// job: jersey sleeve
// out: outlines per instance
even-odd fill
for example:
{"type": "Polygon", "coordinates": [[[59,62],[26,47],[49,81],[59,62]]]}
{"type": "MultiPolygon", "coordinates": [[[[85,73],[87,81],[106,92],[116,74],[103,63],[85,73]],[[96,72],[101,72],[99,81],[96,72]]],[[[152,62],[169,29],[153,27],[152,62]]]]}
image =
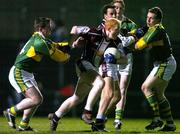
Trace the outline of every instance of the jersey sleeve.
{"type": "MultiPolygon", "coordinates": [[[[154,44],[156,43],[154,42],[159,43],[161,33],[161,29],[157,26],[153,26],[155,27],[150,27],[145,35],[137,41],[136,45],[136,49],[140,49],[140,50],[145,48],[153,44],[154,44]]],[[[161,44],[162,43],[158,44],[161,45],[161,44]]]]}
{"type": "Polygon", "coordinates": [[[67,52],[63,52],[61,49],[61,47],[69,45],[68,44],[68,42],[61,42],[55,43],[57,42],[52,42],[51,46],[49,50],[50,58],[55,61],[58,62],[64,62],[68,60],[69,60],[70,56],[67,52]]]}
{"type": "Polygon", "coordinates": [[[125,18],[125,20],[123,21],[121,25],[120,32],[121,34],[127,36],[128,33],[137,29],[137,27],[136,23],[135,23],[131,20],[129,18],[125,18]]]}
{"type": "Polygon", "coordinates": [[[132,20],[129,27],[130,31],[137,29],[137,26],[132,20]]]}

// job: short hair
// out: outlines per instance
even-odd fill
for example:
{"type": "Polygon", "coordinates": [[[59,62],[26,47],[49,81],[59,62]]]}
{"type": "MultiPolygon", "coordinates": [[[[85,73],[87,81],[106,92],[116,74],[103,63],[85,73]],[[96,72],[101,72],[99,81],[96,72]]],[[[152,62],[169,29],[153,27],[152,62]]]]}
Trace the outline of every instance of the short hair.
{"type": "Polygon", "coordinates": [[[125,5],[124,0],[113,0],[112,4],[116,3],[120,3],[123,7],[124,11],[125,9],[125,5]]]}
{"type": "Polygon", "coordinates": [[[151,8],[147,11],[155,14],[155,19],[161,20],[159,21],[161,22],[163,18],[163,13],[160,7],[155,7],[151,8]]]}
{"type": "Polygon", "coordinates": [[[34,30],[37,31],[38,31],[39,28],[44,28],[48,26],[51,28],[52,28],[53,22],[51,18],[43,17],[39,17],[35,19],[34,22],[34,30]]]}
{"type": "Polygon", "coordinates": [[[111,18],[106,21],[105,22],[105,29],[107,30],[117,26],[119,29],[120,27],[120,21],[119,20],[114,18],[111,18]]]}
{"type": "Polygon", "coordinates": [[[102,15],[103,15],[107,14],[107,10],[110,8],[111,9],[115,9],[115,6],[111,4],[105,4],[102,8],[102,15]]]}

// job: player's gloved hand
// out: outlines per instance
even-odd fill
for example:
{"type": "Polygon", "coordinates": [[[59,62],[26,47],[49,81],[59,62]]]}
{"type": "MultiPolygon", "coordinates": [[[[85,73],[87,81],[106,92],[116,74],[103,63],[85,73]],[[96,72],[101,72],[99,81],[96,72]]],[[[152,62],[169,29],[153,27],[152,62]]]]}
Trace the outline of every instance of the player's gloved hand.
{"type": "Polygon", "coordinates": [[[142,37],[144,34],[144,30],[143,32],[142,28],[138,28],[135,33],[135,35],[138,39],[142,37]]]}
{"type": "Polygon", "coordinates": [[[144,27],[139,28],[138,27],[135,33],[135,34],[138,39],[142,37],[143,35],[144,37],[144,34],[148,31],[148,27],[146,26],[142,26],[144,27]]]}
{"type": "Polygon", "coordinates": [[[104,60],[106,63],[110,63],[115,64],[116,63],[116,59],[115,58],[112,54],[109,53],[104,55],[104,60]]]}

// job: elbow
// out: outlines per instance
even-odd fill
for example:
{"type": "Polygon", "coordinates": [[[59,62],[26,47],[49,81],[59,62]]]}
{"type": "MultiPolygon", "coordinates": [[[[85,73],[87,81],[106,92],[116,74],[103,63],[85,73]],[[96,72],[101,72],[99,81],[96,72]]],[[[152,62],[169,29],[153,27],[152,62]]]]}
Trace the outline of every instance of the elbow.
{"type": "Polygon", "coordinates": [[[65,62],[69,60],[70,59],[70,55],[67,53],[62,52],[61,50],[55,49],[54,53],[52,55],[51,53],[51,57],[50,55],[51,59],[57,62],[65,62]]]}

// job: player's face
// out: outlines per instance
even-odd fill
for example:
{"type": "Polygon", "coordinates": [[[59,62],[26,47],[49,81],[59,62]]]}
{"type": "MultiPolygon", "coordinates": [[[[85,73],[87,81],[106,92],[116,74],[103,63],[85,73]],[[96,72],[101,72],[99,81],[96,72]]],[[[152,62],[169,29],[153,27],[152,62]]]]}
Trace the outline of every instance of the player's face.
{"type": "Polygon", "coordinates": [[[151,27],[159,23],[159,20],[156,19],[156,15],[154,13],[148,12],[146,22],[148,27],[151,27]]]}
{"type": "Polygon", "coordinates": [[[104,15],[104,19],[107,20],[111,18],[115,18],[116,16],[116,11],[112,8],[108,8],[107,11],[108,12],[104,15]]]}
{"type": "Polygon", "coordinates": [[[51,34],[52,31],[50,26],[46,26],[44,29],[43,27],[41,31],[44,36],[47,37],[51,34]]]}
{"type": "Polygon", "coordinates": [[[107,34],[108,38],[111,39],[116,39],[118,34],[119,34],[119,26],[115,26],[115,27],[110,28],[108,31],[109,34],[107,34]]]}
{"type": "Polygon", "coordinates": [[[124,11],[124,8],[122,4],[118,2],[114,3],[114,4],[116,12],[116,18],[118,18],[122,16],[124,11]]]}

